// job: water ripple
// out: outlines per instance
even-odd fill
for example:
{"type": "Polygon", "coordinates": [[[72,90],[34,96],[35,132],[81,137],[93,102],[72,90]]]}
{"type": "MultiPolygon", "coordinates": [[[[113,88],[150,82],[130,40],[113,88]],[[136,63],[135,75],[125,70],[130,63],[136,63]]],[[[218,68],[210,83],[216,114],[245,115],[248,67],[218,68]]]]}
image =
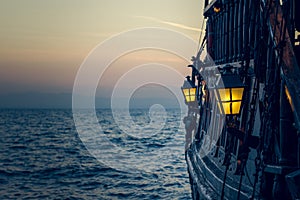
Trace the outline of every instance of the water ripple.
{"type": "MultiPolygon", "coordinates": [[[[153,159],[142,158],[141,163],[146,165],[164,162],[163,168],[154,169],[150,172],[127,173],[118,171],[105,166],[91,156],[80,140],[74,126],[71,110],[0,110],[0,117],[0,148],[0,199],[126,199],[190,199],[190,190],[184,157],[184,133],[172,129],[178,117],[177,111],[171,111],[170,115],[173,119],[168,118],[167,126],[155,137],[140,139],[122,133],[118,128],[108,110],[101,110],[97,112],[99,121],[104,128],[104,132],[112,142],[133,152],[141,154],[146,151],[153,159]],[[163,157],[157,153],[159,148],[170,148],[170,153],[163,157]]],[[[148,111],[139,110],[130,112],[134,117],[134,121],[148,123],[149,119],[145,116],[148,111]]]]}

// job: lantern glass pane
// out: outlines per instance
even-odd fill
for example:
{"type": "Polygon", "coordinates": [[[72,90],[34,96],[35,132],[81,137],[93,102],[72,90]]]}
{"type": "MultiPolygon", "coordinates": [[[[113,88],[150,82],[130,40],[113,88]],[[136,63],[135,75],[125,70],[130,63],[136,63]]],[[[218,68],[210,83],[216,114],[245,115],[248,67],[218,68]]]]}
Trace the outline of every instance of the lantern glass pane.
{"type": "Polygon", "coordinates": [[[230,88],[221,88],[223,89],[218,89],[219,94],[220,96],[220,100],[223,101],[230,101],[230,88]]]}
{"type": "Polygon", "coordinates": [[[233,102],[232,105],[232,113],[230,114],[239,114],[241,105],[241,101],[237,101],[239,102],[233,102]]]}
{"type": "Polygon", "coordinates": [[[190,101],[192,101],[192,102],[196,100],[195,97],[196,96],[190,96],[190,101]]]}
{"type": "Polygon", "coordinates": [[[228,102],[222,102],[222,105],[225,113],[223,113],[227,115],[231,114],[230,109],[230,104],[232,103],[228,102]]]}
{"type": "Polygon", "coordinates": [[[238,101],[236,100],[241,101],[242,100],[243,92],[244,88],[233,88],[231,89],[232,91],[232,101],[238,101]]]}
{"type": "Polygon", "coordinates": [[[185,97],[189,96],[189,89],[183,89],[183,92],[185,97]]]}
{"type": "Polygon", "coordinates": [[[194,95],[195,97],[196,93],[196,88],[190,88],[190,95],[194,95]]]}

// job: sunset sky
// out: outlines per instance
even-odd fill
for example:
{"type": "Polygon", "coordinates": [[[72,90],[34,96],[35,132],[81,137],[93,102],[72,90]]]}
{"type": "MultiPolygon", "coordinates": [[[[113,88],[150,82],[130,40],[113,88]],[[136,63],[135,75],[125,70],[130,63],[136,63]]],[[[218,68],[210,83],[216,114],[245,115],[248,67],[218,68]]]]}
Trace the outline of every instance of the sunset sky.
{"type": "MultiPolygon", "coordinates": [[[[51,93],[71,93],[77,71],[87,55],[99,44],[113,35],[136,28],[147,27],[159,27],[171,29],[185,34],[198,42],[202,22],[203,0],[162,0],[91,0],[87,1],[77,0],[53,0],[49,1],[31,0],[22,1],[12,0],[2,0],[0,8],[0,81],[0,94],[21,94],[30,92],[51,93]]],[[[135,62],[137,55],[139,59],[138,63],[144,63],[150,60],[161,63],[168,64],[176,62],[175,58],[170,60],[165,53],[142,51],[128,56],[123,59],[127,66],[135,62]]],[[[116,62],[111,74],[116,73],[121,66],[116,62]]],[[[187,64],[179,58],[174,67],[187,64]]],[[[108,88],[110,83],[106,82],[108,88]]]]}

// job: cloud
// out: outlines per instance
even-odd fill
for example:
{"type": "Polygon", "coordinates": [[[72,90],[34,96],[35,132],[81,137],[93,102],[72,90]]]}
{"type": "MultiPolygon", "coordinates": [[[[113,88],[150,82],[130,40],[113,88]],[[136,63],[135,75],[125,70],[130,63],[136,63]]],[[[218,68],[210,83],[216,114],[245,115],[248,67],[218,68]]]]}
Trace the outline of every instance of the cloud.
{"type": "Polygon", "coordinates": [[[166,21],[151,17],[143,16],[135,16],[133,17],[140,18],[153,21],[163,24],[165,24],[175,27],[183,29],[188,30],[199,32],[203,32],[206,31],[199,28],[192,27],[177,23],[166,21]]]}

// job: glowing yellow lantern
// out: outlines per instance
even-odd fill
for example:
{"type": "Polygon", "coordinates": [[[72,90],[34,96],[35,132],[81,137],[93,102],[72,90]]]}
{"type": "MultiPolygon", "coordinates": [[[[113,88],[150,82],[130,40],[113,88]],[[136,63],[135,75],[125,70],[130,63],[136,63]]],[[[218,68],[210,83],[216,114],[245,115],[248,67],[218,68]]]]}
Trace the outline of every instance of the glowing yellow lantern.
{"type": "Polygon", "coordinates": [[[220,80],[215,89],[215,94],[217,98],[217,100],[218,106],[222,114],[229,115],[236,115],[240,114],[241,107],[242,103],[243,94],[245,86],[244,85],[241,81],[239,76],[231,73],[227,74],[222,75],[220,80]]]}
{"type": "Polygon", "coordinates": [[[188,81],[184,81],[184,85],[181,88],[182,91],[185,99],[185,102],[188,104],[196,102],[197,98],[196,92],[197,94],[197,90],[196,86],[195,86],[189,82],[188,81]]]}

